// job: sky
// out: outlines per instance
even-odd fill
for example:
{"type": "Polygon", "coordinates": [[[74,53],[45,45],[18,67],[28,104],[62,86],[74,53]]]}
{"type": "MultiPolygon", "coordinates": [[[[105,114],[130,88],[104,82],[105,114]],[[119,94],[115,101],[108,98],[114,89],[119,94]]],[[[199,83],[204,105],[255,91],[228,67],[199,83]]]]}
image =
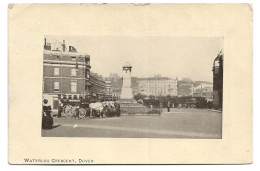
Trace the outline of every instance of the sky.
{"type": "Polygon", "coordinates": [[[66,41],[66,46],[74,46],[78,52],[90,54],[91,71],[99,74],[106,78],[111,73],[116,73],[122,76],[122,66],[128,61],[132,66],[132,76],[139,77],[150,77],[158,74],[172,78],[178,77],[178,79],[189,77],[194,81],[206,81],[213,82],[213,78],[212,69],[213,61],[217,55],[223,48],[224,39],[219,37],[176,37],[154,36],[146,36],[140,37],[128,36],[45,36],[48,42],[52,43],[66,41]]]}

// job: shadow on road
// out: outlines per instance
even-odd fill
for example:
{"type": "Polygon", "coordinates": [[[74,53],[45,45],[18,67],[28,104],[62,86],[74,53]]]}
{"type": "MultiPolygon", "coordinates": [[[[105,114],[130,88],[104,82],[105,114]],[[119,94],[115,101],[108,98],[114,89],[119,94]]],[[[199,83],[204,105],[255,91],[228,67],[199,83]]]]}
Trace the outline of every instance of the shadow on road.
{"type": "Polygon", "coordinates": [[[51,128],[53,129],[58,127],[62,125],[60,124],[56,124],[58,125],[55,125],[51,128]]]}

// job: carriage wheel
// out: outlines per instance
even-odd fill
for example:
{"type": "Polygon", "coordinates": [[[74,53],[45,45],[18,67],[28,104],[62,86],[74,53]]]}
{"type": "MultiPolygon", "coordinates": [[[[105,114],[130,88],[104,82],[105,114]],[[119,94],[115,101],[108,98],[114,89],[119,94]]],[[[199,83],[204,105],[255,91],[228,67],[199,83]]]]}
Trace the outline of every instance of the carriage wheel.
{"type": "Polygon", "coordinates": [[[73,113],[72,112],[71,106],[67,106],[65,109],[65,111],[64,111],[66,115],[73,113]]]}
{"type": "Polygon", "coordinates": [[[82,118],[86,116],[86,111],[83,109],[79,109],[79,117],[82,118]]]}

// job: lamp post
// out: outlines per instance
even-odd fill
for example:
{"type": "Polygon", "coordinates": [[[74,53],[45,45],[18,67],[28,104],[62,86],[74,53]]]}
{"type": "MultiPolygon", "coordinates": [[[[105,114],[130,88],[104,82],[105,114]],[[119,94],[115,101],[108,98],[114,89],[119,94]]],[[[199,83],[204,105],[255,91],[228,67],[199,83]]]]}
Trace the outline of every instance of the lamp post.
{"type": "Polygon", "coordinates": [[[159,104],[160,102],[159,106],[160,104],[160,110],[159,114],[161,117],[161,111],[162,105],[162,101],[161,92],[160,95],[160,99],[159,104]]]}

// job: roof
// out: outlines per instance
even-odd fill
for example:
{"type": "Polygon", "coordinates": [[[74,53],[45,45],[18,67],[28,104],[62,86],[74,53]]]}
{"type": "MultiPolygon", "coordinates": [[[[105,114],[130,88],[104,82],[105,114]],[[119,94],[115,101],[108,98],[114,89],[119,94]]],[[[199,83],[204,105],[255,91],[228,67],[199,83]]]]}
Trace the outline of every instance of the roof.
{"type": "Polygon", "coordinates": [[[140,78],[139,81],[143,81],[152,80],[175,80],[177,79],[173,79],[168,77],[148,77],[146,78],[140,78]]]}
{"type": "Polygon", "coordinates": [[[90,55],[83,53],[72,52],[68,52],[56,51],[44,50],[44,54],[57,55],[55,56],[59,55],[60,57],[60,55],[67,56],[79,57],[90,58],[90,55]]]}
{"type": "Polygon", "coordinates": [[[214,62],[217,61],[221,60],[220,59],[221,56],[223,59],[223,54],[222,49],[214,60],[214,62]]]}

